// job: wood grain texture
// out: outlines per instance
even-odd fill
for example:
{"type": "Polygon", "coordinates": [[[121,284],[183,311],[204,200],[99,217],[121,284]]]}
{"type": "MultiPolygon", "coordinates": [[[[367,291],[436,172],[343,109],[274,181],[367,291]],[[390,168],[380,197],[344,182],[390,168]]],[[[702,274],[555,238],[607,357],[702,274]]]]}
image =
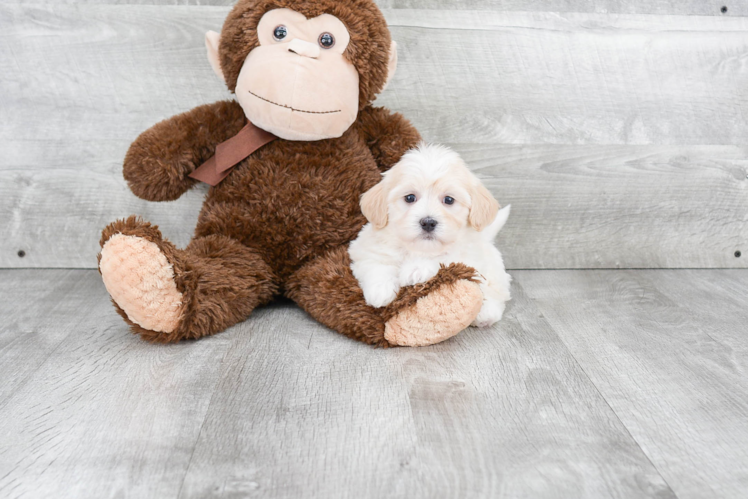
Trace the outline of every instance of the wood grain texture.
{"type": "Polygon", "coordinates": [[[748,278],[747,271],[662,271],[581,271],[521,272],[515,273],[550,325],[558,333],[581,366],[676,494],[680,497],[742,497],[748,490],[748,391],[748,343],[744,332],[748,317],[745,306],[748,278]]]}
{"type": "Polygon", "coordinates": [[[135,214],[159,225],[164,235],[182,248],[188,243],[194,229],[206,189],[201,185],[175,202],[149,203],[135,197],[126,185],[119,164],[108,173],[98,174],[82,169],[18,170],[0,171],[0,233],[5,236],[0,241],[0,267],[43,267],[96,268],[101,232],[109,222],[135,214]]]}
{"type": "Polygon", "coordinates": [[[489,330],[469,329],[452,341],[459,346],[435,346],[430,357],[421,357],[420,352],[402,351],[402,372],[409,385],[409,395],[418,441],[416,456],[423,463],[416,471],[423,485],[406,491],[406,496],[449,497],[497,496],[504,497],[670,497],[674,494],[648,461],[642,463],[638,448],[613,414],[595,388],[586,384],[587,377],[526,294],[520,282],[515,281],[512,287],[513,301],[502,321],[489,330]]]}
{"type": "MultiPolygon", "coordinates": [[[[648,14],[681,15],[739,16],[748,14],[748,7],[745,3],[722,0],[458,0],[376,0],[380,8],[405,9],[464,10],[507,11],[570,12],[611,14],[648,14]],[[722,12],[722,6],[728,7],[726,12],[722,12]]],[[[230,0],[210,0],[218,2],[226,2],[230,4],[230,0]]]]}
{"type": "MultiPolygon", "coordinates": [[[[748,100],[745,89],[748,67],[742,57],[748,47],[748,19],[681,16],[652,16],[527,12],[487,12],[392,9],[385,11],[401,53],[398,72],[380,102],[405,113],[429,139],[444,142],[556,143],[563,144],[743,144],[748,131],[745,115],[748,100]]],[[[119,141],[125,144],[155,121],[200,104],[227,96],[206,63],[202,39],[206,30],[219,28],[228,9],[221,7],[183,7],[119,5],[23,6],[10,4],[0,7],[3,110],[13,119],[2,124],[0,138],[14,142],[10,148],[21,157],[42,153],[23,141],[76,141],[80,144],[119,141]]],[[[37,156],[36,166],[49,164],[37,156]]]]}
{"type": "MultiPolygon", "coordinates": [[[[509,268],[627,268],[748,267],[748,259],[735,257],[734,252],[748,248],[748,156],[746,147],[724,146],[679,147],[669,146],[491,146],[458,143],[454,146],[502,204],[512,204],[512,215],[497,241],[509,268]]],[[[48,171],[0,171],[0,206],[11,215],[0,220],[0,232],[9,236],[0,241],[0,265],[7,267],[41,266],[95,267],[100,229],[113,219],[136,213],[161,226],[165,234],[179,245],[185,245],[195,224],[205,188],[195,190],[176,202],[158,204],[139,201],[128,190],[123,179],[113,173],[87,178],[68,168],[48,171]],[[21,248],[26,252],[22,259],[16,254],[21,248]]]]}
{"type": "Polygon", "coordinates": [[[73,312],[106,307],[108,297],[100,295],[94,297],[92,290],[86,287],[93,281],[90,272],[63,270],[46,270],[42,272],[18,272],[14,273],[0,272],[2,288],[0,304],[0,316],[2,323],[0,330],[0,380],[0,408],[12,394],[29,381],[29,377],[62,345],[69,334],[81,324],[82,316],[73,312]],[[43,307],[44,321],[40,321],[40,311],[43,307]]]}
{"type": "Polygon", "coordinates": [[[552,332],[517,286],[513,305],[503,324],[491,330],[468,329],[453,340],[430,348],[374,350],[339,337],[309,320],[297,309],[287,309],[279,330],[277,314],[261,326],[247,321],[252,334],[239,337],[226,360],[222,381],[214,395],[180,495],[188,497],[222,496],[403,497],[630,496],[668,497],[673,494],[641,452],[552,332]]]}
{"type": "Polygon", "coordinates": [[[745,273],[732,270],[718,270],[714,273],[697,270],[689,270],[682,273],[667,273],[657,274],[656,286],[658,291],[676,302],[697,303],[705,301],[707,297],[715,297],[719,300],[710,300],[698,307],[698,315],[704,318],[702,322],[704,326],[708,326],[708,335],[735,354],[730,356],[734,361],[730,364],[734,366],[736,362],[748,360],[748,342],[746,342],[745,319],[748,312],[745,299],[748,295],[748,282],[745,278],[745,273]],[[683,286],[684,281],[698,283],[698,286],[683,286]]]}
{"type": "MultiPolygon", "coordinates": [[[[563,12],[649,14],[682,15],[743,16],[748,14],[748,5],[740,1],[714,0],[458,0],[376,0],[381,9],[483,10],[500,11],[528,11],[563,12]],[[721,11],[723,7],[728,7],[726,12],[721,11]]],[[[199,5],[232,6],[236,0],[14,0],[18,3],[27,4],[53,3],[78,4],[125,4],[182,6],[199,5]]]]}
{"type": "Polygon", "coordinates": [[[395,39],[403,46],[395,82],[379,101],[406,114],[428,139],[443,142],[592,144],[744,144],[748,125],[746,120],[748,68],[743,56],[748,48],[748,19],[677,16],[652,16],[494,12],[391,10],[388,17],[395,39]]]}
{"type": "MultiPolygon", "coordinates": [[[[216,337],[169,346],[149,345],[128,333],[122,321],[101,298],[106,296],[96,271],[0,270],[0,303],[16,304],[21,295],[28,310],[41,311],[66,294],[89,298],[92,308],[68,313],[80,319],[76,325],[64,324],[55,332],[50,317],[37,313],[29,326],[40,333],[18,338],[32,349],[52,340],[59,345],[0,406],[3,438],[0,442],[0,497],[139,497],[152,496],[265,497],[318,496],[361,497],[459,497],[532,496],[673,497],[671,490],[517,283],[505,320],[490,330],[471,329],[445,343],[428,348],[376,350],[326,330],[289,302],[258,310],[249,320],[216,337]],[[50,297],[41,284],[66,274],[73,276],[50,297]]],[[[14,325],[2,325],[2,338],[18,333],[14,325]]],[[[7,352],[0,350],[0,366],[7,364],[7,352]]]]}
{"type": "Polygon", "coordinates": [[[456,145],[455,147],[502,204],[512,204],[512,214],[497,241],[509,268],[632,268],[747,267],[748,259],[735,257],[735,252],[745,248],[748,241],[748,149],[744,147],[598,146],[486,146],[456,145]]]}
{"type": "Polygon", "coordinates": [[[14,369],[25,376],[22,384],[5,385],[7,378],[3,378],[4,397],[0,402],[0,419],[3,423],[0,444],[0,496],[4,498],[49,497],[174,497],[178,492],[217,379],[218,371],[229,345],[227,336],[210,338],[207,342],[185,343],[166,347],[148,344],[128,332],[121,318],[114,312],[97,271],[20,270],[0,272],[0,304],[24,312],[0,325],[0,338],[14,347],[0,350],[2,376],[14,369]]]}
{"type": "MultiPolygon", "coordinates": [[[[456,144],[461,153],[489,150],[490,165],[479,168],[502,202],[512,202],[515,211],[502,241],[509,266],[519,268],[680,267],[746,267],[731,255],[745,245],[745,195],[748,82],[748,18],[649,15],[387,9],[386,14],[400,48],[400,71],[379,101],[408,116],[429,140],[456,144]],[[519,168],[502,161],[497,155],[507,155],[519,168]]],[[[0,267],[94,267],[99,232],[109,221],[135,213],[157,223],[177,245],[185,245],[194,227],[204,188],[170,204],[149,204],[131,196],[121,176],[121,163],[129,143],[156,121],[206,102],[229,97],[204,61],[203,31],[221,26],[227,7],[82,4],[0,4],[0,75],[0,141],[0,235],[0,267]]]]}

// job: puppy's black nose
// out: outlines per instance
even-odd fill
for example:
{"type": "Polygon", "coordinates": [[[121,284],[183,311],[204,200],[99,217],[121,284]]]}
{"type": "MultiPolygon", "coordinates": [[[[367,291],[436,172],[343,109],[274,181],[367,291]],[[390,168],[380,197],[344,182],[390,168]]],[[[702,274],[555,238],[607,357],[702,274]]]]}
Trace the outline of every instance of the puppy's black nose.
{"type": "Polygon", "coordinates": [[[427,232],[431,232],[435,229],[438,224],[437,220],[434,219],[430,217],[426,217],[420,220],[420,224],[423,230],[427,232]]]}

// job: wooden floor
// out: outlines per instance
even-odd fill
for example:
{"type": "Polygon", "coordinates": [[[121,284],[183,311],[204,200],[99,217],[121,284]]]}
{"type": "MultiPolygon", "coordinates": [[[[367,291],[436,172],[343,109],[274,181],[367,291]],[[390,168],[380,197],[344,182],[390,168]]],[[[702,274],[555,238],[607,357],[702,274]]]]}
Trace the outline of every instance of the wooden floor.
{"type": "Polygon", "coordinates": [[[213,338],[167,346],[149,345],[130,334],[111,306],[96,270],[0,270],[0,497],[216,496],[415,497],[732,497],[748,495],[748,270],[708,270],[514,271],[513,299],[502,322],[488,330],[469,329],[448,342],[427,348],[376,350],[339,336],[311,320],[292,303],[280,303],[258,311],[249,320],[213,338]]]}
{"type": "Polygon", "coordinates": [[[95,266],[103,226],[134,213],[156,224],[180,248],[189,242],[207,187],[201,186],[170,203],[151,203],[134,197],[122,176],[122,160],[132,140],[154,123],[202,104],[231,97],[205,60],[204,33],[219,29],[235,0],[4,0],[0,4],[0,264],[0,376],[0,497],[748,497],[748,34],[748,0],[377,0],[398,45],[398,71],[376,103],[406,115],[428,141],[451,144],[501,203],[514,206],[499,243],[508,267],[541,270],[514,271],[513,299],[502,322],[490,330],[470,329],[444,344],[418,349],[375,350],[327,330],[288,301],[257,311],[248,321],[212,338],[168,346],[149,345],[130,333],[111,305],[95,266]]]}

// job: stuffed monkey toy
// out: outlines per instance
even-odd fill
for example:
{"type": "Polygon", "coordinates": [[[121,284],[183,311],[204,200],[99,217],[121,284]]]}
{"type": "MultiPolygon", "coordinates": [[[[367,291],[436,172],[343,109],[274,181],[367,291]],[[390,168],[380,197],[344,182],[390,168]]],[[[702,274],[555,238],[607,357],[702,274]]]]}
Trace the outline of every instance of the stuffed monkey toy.
{"type": "Polygon", "coordinates": [[[202,207],[192,241],[182,250],[163,238],[158,228],[134,216],[110,224],[102,233],[99,270],[117,311],[137,334],[153,342],[172,342],[215,334],[247,318],[254,309],[281,295],[289,298],[323,324],[347,336],[376,346],[436,344],[466,328],[479,312],[483,299],[472,268],[457,264],[442,269],[431,281],[402,289],[394,302],[382,310],[368,306],[350,268],[347,246],[366,222],[359,205],[361,195],[381,180],[381,175],[421,139],[417,131],[401,115],[370,105],[395,72],[397,56],[385,19],[372,0],[240,0],[226,18],[221,33],[207,32],[206,41],[209,63],[237,100],[204,105],[161,122],[142,133],[130,147],[124,161],[124,176],[134,194],[149,201],[175,200],[202,179],[212,185],[202,207]]]}

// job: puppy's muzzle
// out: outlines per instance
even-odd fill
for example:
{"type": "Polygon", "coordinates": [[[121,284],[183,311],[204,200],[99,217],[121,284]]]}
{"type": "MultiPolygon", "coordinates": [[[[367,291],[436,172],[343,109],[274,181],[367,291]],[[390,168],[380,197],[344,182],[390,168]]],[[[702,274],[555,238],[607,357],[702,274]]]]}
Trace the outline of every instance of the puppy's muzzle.
{"type": "Polygon", "coordinates": [[[434,231],[438,224],[438,221],[430,217],[426,217],[420,220],[420,225],[425,232],[430,233],[434,231]]]}

